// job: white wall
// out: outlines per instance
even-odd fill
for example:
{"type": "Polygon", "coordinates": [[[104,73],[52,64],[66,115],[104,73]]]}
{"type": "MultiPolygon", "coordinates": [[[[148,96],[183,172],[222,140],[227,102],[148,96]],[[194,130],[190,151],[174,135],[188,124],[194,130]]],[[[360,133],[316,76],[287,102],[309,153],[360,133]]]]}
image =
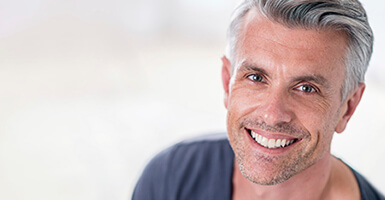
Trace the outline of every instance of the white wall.
{"type": "MultiPolygon", "coordinates": [[[[183,0],[157,1],[153,0],[135,1],[114,0],[110,1],[72,0],[65,1],[51,0],[16,0],[12,1],[0,1],[0,199],[128,199],[140,172],[151,157],[161,149],[181,139],[209,132],[225,130],[225,110],[222,103],[222,91],[220,77],[220,57],[224,52],[226,28],[232,9],[237,3],[233,0],[183,0]]],[[[375,51],[367,77],[368,87],[363,101],[345,133],[335,136],[333,151],[365,175],[385,193],[385,163],[382,158],[385,154],[384,120],[381,114],[385,112],[385,67],[381,59],[385,51],[384,1],[365,0],[363,5],[367,8],[376,38],[375,51]]]]}

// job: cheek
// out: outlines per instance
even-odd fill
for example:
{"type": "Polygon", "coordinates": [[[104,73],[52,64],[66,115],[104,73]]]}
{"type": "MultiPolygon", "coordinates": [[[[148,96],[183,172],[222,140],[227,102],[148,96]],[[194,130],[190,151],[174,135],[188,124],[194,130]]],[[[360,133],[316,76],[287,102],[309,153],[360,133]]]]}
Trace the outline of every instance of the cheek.
{"type": "Polygon", "coordinates": [[[234,87],[231,92],[229,97],[228,112],[232,112],[234,116],[235,115],[245,115],[249,114],[255,110],[261,104],[263,97],[262,98],[263,94],[262,92],[257,92],[253,90],[245,88],[246,87],[234,87]]]}
{"type": "Polygon", "coordinates": [[[331,119],[329,118],[332,117],[332,112],[331,103],[328,99],[318,95],[308,96],[304,95],[300,96],[302,95],[291,95],[287,100],[291,110],[295,113],[295,115],[299,122],[303,123],[303,125],[310,127],[308,128],[315,127],[323,128],[319,125],[326,123],[324,122],[331,119]]]}
{"type": "Polygon", "coordinates": [[[328,113],[329,112],[319,112],[319,110],[314,109],[310,109],[300,108],[300,105],[296,111],[296,114],[298,122],[303,126],[311,133],[312,137],[321,137],[324,132],[330,132],[329,129],[331,128],[327,127],[330,125],[329,121],[330,117],[328,113]]]}
{"type": "Polygon", "coordinates": [[[229,98],[227,110],[227,126],[228,134],[230,142],[233,145],[238,146],[232,143],[239,141],[235,138],[241,137],[242,134],[238,134],[241,128],[241,124],[242,118],[248,116],[255,111],[259,101],[257,97],[252,91],[247,89],[243,87],[233,87],[229,95],[229,98]]]}
{"type": "Polygon", "coordinates": [[[310,143],[312,148],[319,149],[317,150],[321,155],[325,152],[330,150],[330,145],[334,132],[336,126],[338,122],[339,113],[335,111],[338,109],[329,106],[321,105],[315,105],[312,109],[304,108],[299,108],[297,114],[298,120],[311,134],[310,143]],[[298,113],[303,113],[299,115],[298,113]]]}

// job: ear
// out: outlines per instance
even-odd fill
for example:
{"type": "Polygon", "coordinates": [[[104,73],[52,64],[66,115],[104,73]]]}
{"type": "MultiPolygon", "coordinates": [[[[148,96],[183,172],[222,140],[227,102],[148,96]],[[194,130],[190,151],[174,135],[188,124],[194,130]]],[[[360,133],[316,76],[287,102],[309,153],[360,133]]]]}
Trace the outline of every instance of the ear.
{"type": "Polygon", "coordinates": [[[231,76],[231,71],[230,73],[231,68],[231,64],[229,60],[224,56],[223,56],[221,60],[222,60],[222,82],[225,94],[224,95],[224,104],[227,110],[228,105],[229,89],[230,80],[231,76]]]}
{"type": "Polygon", "coordinates": [[[353,114],[355,110],[361,99],[363,93],[365,89],[365,85],[364,83],[360,83],[353,93],[352,93],[344,103],[346,105],[342,105],[342,110],[344,113],[340,119],[340,120],[337,125],[335,131],[338,133],[340,133],[344,131],[348,122],[353,114]]]}

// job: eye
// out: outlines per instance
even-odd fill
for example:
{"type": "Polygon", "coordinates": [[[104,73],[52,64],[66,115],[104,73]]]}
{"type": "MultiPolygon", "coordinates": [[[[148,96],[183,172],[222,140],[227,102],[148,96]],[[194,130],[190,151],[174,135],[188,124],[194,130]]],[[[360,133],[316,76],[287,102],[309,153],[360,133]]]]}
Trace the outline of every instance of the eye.
{"type": "Polygon", "coordinates": [[[250,74],[252,75],[248,75],[247,78],[255,82],[263,82],[264,80],[263,76],[258,74],[250,74]]]}
{"type": "Polygon", "coordinates": [[[302,85],[296,88],[297,89],[303,92],[308,93],[313,93],[318,91],[312,86],[307,84],[303,84],[305,85],[302,85]]]}

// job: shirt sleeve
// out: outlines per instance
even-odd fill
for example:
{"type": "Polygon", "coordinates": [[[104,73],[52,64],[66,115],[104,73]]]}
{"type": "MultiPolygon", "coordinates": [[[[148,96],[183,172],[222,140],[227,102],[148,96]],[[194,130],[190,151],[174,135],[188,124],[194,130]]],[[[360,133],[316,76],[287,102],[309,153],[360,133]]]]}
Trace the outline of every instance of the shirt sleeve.
{"type": "Polygon", "coordinates": [[[362,200],[385,200],[385,197],[374,187],[359,173],[356,171],[352,169],[354,174],[356,178],[360,189],[361,195],[362,200]]]}
{"type": "Polygon", "coordinates": [[[226,135],[219,134],[217,135],[209,135],[186,140],[176,144],[163,151],[153,158],[146,167],[138,181],[133,193],[132,200],[174,200],[219,199],[224,200],[231,199],[231,186],[233,163],[234,156],[226,135]]]}
{"type": "Polygon", "coordinates": [[[140,177],[136,185],[132,196],[132,200],[160,200],[164,199],[167,188],[165,182],[167,175],[167,163],[169,159],[170,155],[169,148],[159,154],[153,158],[145,168],[140,177]]]}

